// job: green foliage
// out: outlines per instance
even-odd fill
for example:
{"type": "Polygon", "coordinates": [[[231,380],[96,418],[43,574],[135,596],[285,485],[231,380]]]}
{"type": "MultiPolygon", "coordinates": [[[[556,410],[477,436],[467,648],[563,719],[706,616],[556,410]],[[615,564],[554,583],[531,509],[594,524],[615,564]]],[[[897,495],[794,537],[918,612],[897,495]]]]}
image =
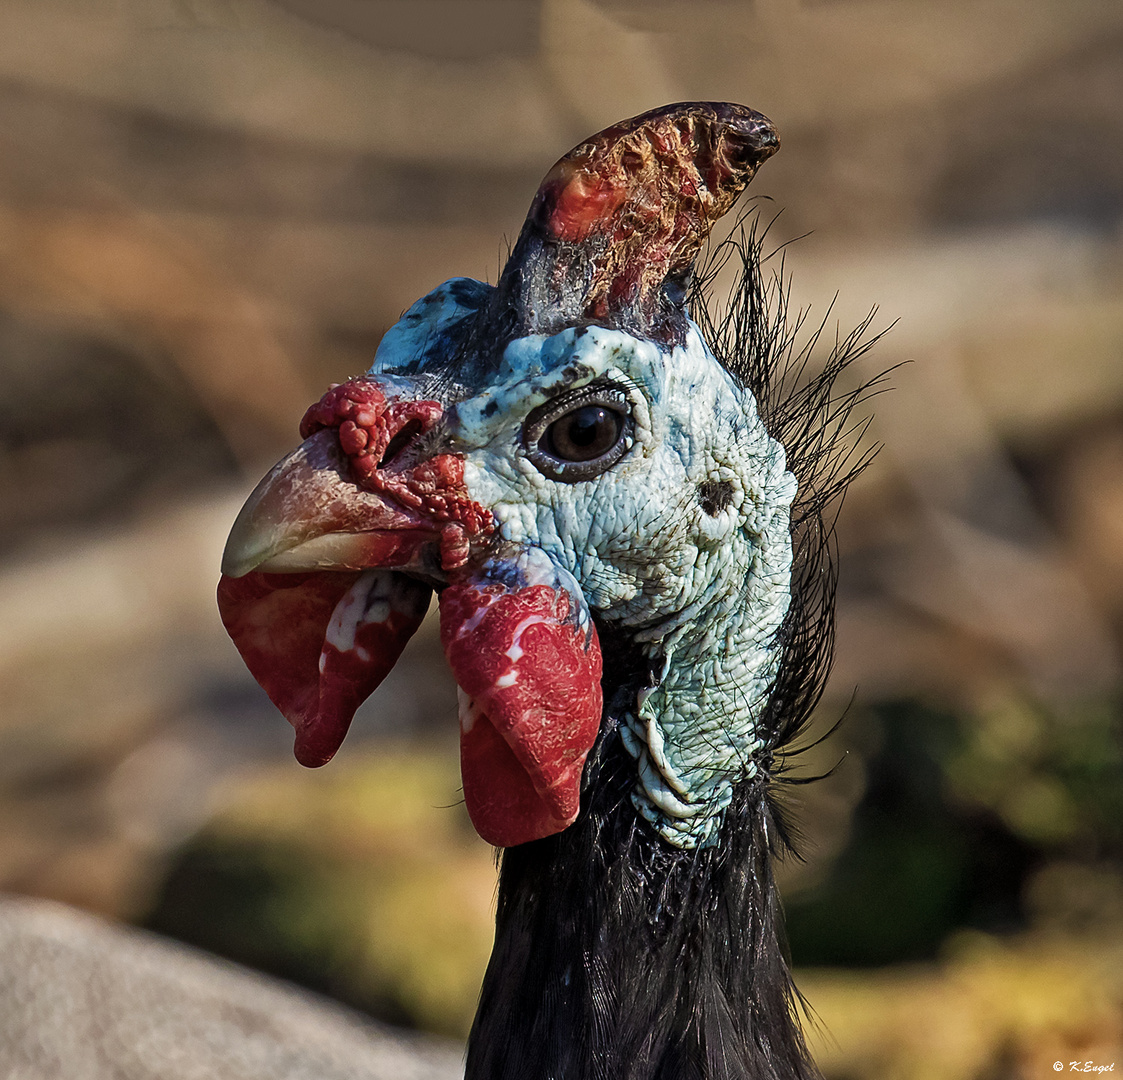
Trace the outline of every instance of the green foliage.
{"type": "MultiPolygon", "coordinates": [[[[845,735],[865,761],[867,787],[853,814],[849,841],[823,880],[787,903],[789,935],[796,964],[867,965],[933,958],[952,932],[965,927],[1001,933],[1025,927],[1035,914],[1027,900],[1034,882],[1058,880],[1043,872],[1058,861],[1085,867],[1118,858],[1123,848],[1123,747],[1118,710],[1112,702],[1061,709],[1013,698],[990,709],[957,714],[913,700],[882,703],[853,718],[845,735]]],[[[1060,901],[1056,895],[1043,901],[1054,913],[1060,901]]]]}
{"type": "Polygon", "coordinates": [[[382,1019],[456,1036],[466,1035],[491,943],[495,872],[491,848],[477,838],[459,802],[456,758],[445,750],[384,751],[315,773],[284,765],[243,785],[208,829],[182,849],[148,920],[149,927],[328,994],[382,1019]]]}

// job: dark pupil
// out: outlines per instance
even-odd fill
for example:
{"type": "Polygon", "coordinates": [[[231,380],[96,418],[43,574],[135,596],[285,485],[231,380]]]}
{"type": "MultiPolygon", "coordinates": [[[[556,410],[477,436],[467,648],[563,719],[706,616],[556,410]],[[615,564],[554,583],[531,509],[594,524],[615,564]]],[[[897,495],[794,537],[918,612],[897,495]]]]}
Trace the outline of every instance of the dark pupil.
{"type": "Polygon", "coordinates": [[[565,461],[582,462],[592,460],[604,454],[614,446],[619,436],[622,424],[620,415],[614,411],[599,405],[586,405],[556,420],[547,430],[548,450],[554,456],[565,461]]]}

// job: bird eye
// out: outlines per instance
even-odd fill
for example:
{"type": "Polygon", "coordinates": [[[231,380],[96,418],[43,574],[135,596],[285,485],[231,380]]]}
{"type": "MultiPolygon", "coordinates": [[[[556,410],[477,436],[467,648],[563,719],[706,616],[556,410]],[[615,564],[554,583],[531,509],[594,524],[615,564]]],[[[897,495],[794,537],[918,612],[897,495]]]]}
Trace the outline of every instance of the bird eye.
{"type": "Polygon", "coordinates": [[[568,395],[562,400],[548,403],[530,415],[524,429],[524,441],[528,455],[541,472],[552,479],[574,482],[596,476],[616,463],[629,446],[630,418],[623,393],[614,389],[598,388],[591,392],[587,389],[576,400],[568,395]]]}
{"type": "Polygon", "coordinates": [[[602,456],[615,446],[623,427],[623,418],[619,413],[604,406],[589,404],[576,409],[555,421],[547,428],[541,444],[546,451],[561,460],[569,462],[587,462],[602,456]]]}

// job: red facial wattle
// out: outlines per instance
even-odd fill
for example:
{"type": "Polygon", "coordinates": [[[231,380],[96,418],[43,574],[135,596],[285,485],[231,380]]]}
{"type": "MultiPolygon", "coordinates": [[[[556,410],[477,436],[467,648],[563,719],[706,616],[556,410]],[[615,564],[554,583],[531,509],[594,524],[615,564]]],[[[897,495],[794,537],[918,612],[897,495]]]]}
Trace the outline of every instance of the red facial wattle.
{"type": "Polygon", "coordinates": [[[238,578],[222,576],[217,599],[225,626],[251,672],[296,730],[295,755],[302,765],[318,767],[330,760],[342,742],[357,709],[389,673],[423,618],[433,590],[423,583],[391,571],[272,574],[252,572],[238,578]]]}
{"type": "Polygon", "coordinates": [[[441,637],[447,658],[461,691],[461,767],[467,809],[480,836],[499,847],[516,845],[561,831],[574,821],[579,811],[582,766],[597,736],[602,710],[601,655],[597,636],[575,583],[556,573],[549,583],[520,580],[513,561],[496,562],[449,585],[440,596],[441,637]]]}

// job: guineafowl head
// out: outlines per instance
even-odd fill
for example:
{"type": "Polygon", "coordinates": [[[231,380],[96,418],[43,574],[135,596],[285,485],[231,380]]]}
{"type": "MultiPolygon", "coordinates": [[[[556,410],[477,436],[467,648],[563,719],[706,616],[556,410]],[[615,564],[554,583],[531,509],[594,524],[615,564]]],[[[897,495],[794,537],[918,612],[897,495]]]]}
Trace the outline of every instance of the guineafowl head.
{"type": "Polygon", "coordinates": [[[820,688],[829,637],[829,577],[813,559],[792,560],[799,451],[784,438],[824,410],[830,379],[807,381],[795,407],[775,409],[773,365],[786,340],[767,329],[755,246],[741,248],[746,273],[724,329],[699,312],[695,261],[712,228],[780,144],[769,120],[742,105],[688,102],[656,110],[608,129],[576,147],[547,173],[497,285],[454,278],[417,301],[385,335],[369,372],[332,388],[303,418],[304,443],[265,478],[244,507],[229,539],[218,596],[223,619],[249,667],[296,729],[297,758],[321,766],[337,751],[356,708],[387,674],[438,592],[443,647],[458,684],[462,774],[467,810],[482,837],[506,849],[496,946],[469,1062],[479,1076],[742,1076],[742,1072],[689,1071],[724,1039],[730,1062],[767,1054],[795,1077],[805,1062],[776,933],[767,855],[778,826],[764,793],[782,739],[801,723],[820,688]],[[494,1045],[517,1031],[519,1040],[548,1039],[552,1063],[539,1072],[494,1045]],[[590,1064],[618,1053],[630,1072],[590,1064]]]}

